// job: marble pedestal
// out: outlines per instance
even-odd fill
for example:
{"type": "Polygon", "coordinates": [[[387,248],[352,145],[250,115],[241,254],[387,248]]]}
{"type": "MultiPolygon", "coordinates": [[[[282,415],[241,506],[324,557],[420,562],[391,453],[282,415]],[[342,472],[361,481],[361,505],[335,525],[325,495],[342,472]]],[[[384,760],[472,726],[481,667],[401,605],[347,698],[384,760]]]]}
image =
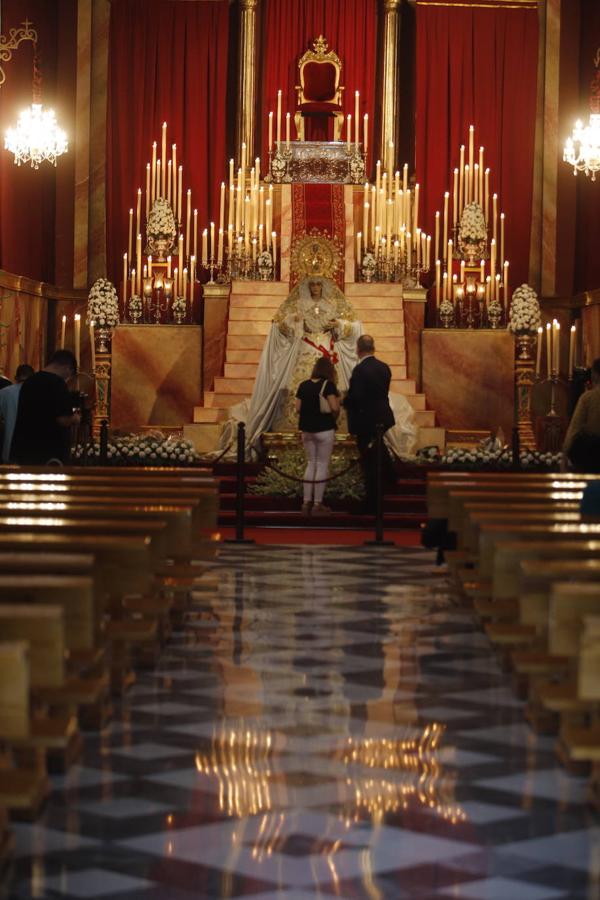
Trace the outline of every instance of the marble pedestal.
{"type": "Polygon", "coordinates": [[[449,439],[468,441],[470,436],[495,433],[501,425],[506,439],[510,440],[514,409],[514,338],[506,331],[455,329],[425,329],[421,338],[423,374],[423,389],[429,405],[436,410],[438,424],[447,429],[449,439]]]}
{"type": "Polygon", "coordinates": [[[191,410],[202,400],[202,327],[192,325],[120,325],[115,329],[112,345],[111,427],[127,429],[153,425],[174,427],[189,422],[191,410]]]}

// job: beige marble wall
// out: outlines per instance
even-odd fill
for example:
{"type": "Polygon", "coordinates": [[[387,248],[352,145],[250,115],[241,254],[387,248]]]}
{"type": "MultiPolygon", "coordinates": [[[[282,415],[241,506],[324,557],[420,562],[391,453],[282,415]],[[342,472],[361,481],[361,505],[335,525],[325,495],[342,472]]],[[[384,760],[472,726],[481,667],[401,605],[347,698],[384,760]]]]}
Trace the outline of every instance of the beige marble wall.
{"type": "Polygon", "coordinates": [[[412,290],[405,290],[403,298],[406,356],[407,378],[416,381],[417,391],[421,391],[422,379],[421,336],[424,326],[426,306],[426,292],[423,288],[412,290]]]}
{"type": "Polygon", "coordinates": [[[513,421],[514,383],[514,339],[507,331],[448,329],[427,329],[422,332],[423,386],[429,407],[436,410],[438,424],[449,430],[482,430],[496,431],[500,425],[509,440],[513,421]]]}
{"type": "Polygon", "coordinates": [[[214,378],[222,375],[225,361],[225,351],[229,305],[230,285],[207,285],[203,286],[203,390],[210,391],[214,390],[214,378]]]}
{"type": "Polygon", "coordinates": [[[150,425],[163,426],[177,426],[189,422],[193,407],[201,403],[202,367],[202,330],[200,326],[152,325],[120,325],[114,332],[112,344],[112,376],[111,427],[116,428],[133,428],[150,425]]]}

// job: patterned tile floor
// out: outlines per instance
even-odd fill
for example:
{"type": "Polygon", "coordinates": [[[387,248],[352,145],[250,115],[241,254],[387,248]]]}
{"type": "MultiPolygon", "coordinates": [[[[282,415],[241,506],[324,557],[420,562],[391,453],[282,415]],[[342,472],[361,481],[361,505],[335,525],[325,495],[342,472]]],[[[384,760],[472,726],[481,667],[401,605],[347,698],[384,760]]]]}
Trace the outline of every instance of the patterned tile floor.
{"type": "Polygon", "coordinates": [[[9,896],[167,900],[222,897],[381,900],[385,898],[504,900],[545,900],[600,897],[600,821],[585,803],[585,780],[568,775],[555,761],[552,738],[536,736],[523,720],[522,709],[472,617],[454,604],[431,554],[421,550],[262,546],[225,548],[204,590],[197,592],[184,628],[169,642],[156,671],[143,673],[104,733],[87,735],[83,762],[64,777],[54,777],[52,799],[37,823],[16,825],[17,851],[9,896]]]}

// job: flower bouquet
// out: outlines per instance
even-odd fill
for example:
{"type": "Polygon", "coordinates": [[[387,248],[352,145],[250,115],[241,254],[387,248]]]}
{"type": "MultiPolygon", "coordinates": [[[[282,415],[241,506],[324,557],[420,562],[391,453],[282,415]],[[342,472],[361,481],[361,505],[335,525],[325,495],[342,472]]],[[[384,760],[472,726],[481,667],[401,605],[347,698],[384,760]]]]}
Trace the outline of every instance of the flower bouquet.
{"type": "Polygon", "coordinates": [[[182,324],[187,316],[187,302],[186,298],[182,296],[174,298],[171,306],[173,318],[176,324],[182,324]]]}
{"type": "MultiPolygon", "coordinates": [[[[171,435],[166,437],[159,431],[142,434],[132,434],[112,437],[107,444],[107,461],[109,465],[120,466],[138,466],[142,465],[161,466],[188,466],[199,462],[200,458],[191,443],[179,437],[171,435]]],[[[98,444],[86,446],[79,444],[73,450],[73,462],[83,464],[96,465],[100,456],[100,449],[98,444]]]]}
{"type": "Polygon", "coordinates": [[[88,295],[87,314],[87,325],[93,322],[98,329],[111,329],[119,325],[119,312],[117,292],[113,284],[105,278],[99,278],[94,283],[88,295]]]}
{"type": "Polygon", "coordinates": [[[174,247],[177,231],[173,212],[169,203],[164,198],[157,198],[153,205],[147,223],[147,252],[155,255],[158,261],[164,261],[166,257],[174,247]]]}
{"type": "Polygon", "coordinates": [[[541,312],[536,292],[528,284],[522,284],[513,293],[511,302],[508,327],[513,334],[534,336],[541,325],[541,312]]]}
{"type": "Polygon", "coordinates": [[[460,257],[465,259],[469,265],[474,265],[479,260],[487,257],[487,232],[484,214],[480,204],[473,202],[465,206],[461,216],[458,233],[458,250],[460,257]]]}

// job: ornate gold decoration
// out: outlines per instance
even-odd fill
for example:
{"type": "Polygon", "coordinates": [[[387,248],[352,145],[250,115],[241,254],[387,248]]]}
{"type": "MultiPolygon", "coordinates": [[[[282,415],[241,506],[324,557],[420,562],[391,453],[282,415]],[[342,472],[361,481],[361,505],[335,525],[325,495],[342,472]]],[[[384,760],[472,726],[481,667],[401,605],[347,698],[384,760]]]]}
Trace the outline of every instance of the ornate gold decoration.
{"type": "MultiPolygon", "coordinates": [[[[303,66],[310,61],[319,63],[328,62],[333,64],[338,70],[338,81],[342,65],[340,58],[333,50],[329,49],[328,43],[322,34],[313,42],[313,49],[305,52],[299,61],[300,77],[303,78],[302,71],[303,66]]],[[[336,89],[339,87],[336,82],[336,89]]],[[[302,90],[304,86],[302,83],[302,90]]]]}
{"type": "Polygon", "coordinates": [[[6,78],[2,64],[9,61],[12,56],[12,51],[18,48],[21,43],[28,40],[37,43],[38,36],[36,31],[31,27],[32,23],[27,18],[22,24],[21,28],[10,28],[8,39],[0,34],[0,87],[5,82],[6,78]]]}
{"type": "MultiPolygon", "coordinates": [[[[326,101],[341,108],[342,102],[342,93],[345,87],[340,85],[342,63],[335,51],[329,49],[327,40],[321,34],[313,43],[313,49],[305,52],[298,62],[300,85],[296,85],[297,101],[299,108],[305,103],[310,102],[312,98],[305,96],[304,68],[308,63],[329,64],[334,66],[336,73],[333,96],[326,101]]],[[[334,117],[334,140],[338,141],[343,125],[344,117],[343,110],[337,111],[331,110],[334,117]]],[[[296,128],[301,140],[304,140],[304,130],[301,110],[294,116],[296,128]]]]}
{"type": "Polygon", "coordinates": [[[271,160],[270,173],[273,183],[289,183],[293,182],[318,183],[362,184],[365,179],[365,163],[362,151],[353,141],[349,146],[345,143],[336,142],[332,143],[314,141],[301,141],[288,144],[280,142],[271,160]]]}
{"type": "Polygon", "coordinates": [[[256,57],[257,48],[256,33],[256,16],[258,0],[242,0],[241,5],[238,89],[239,98],[237,124],[237,142],[238,158],[241,165],[242,153],[242,143],[246,144],[247,152],[246,159],[254,159],[255,100],[256,94],[256,74],[257,70],[256,57]]]}
{"type": "Polygon", "coordinates": [[[320,233],[316,228],[309,233],[297,238],[292,245],[291,254],[291,273],[300,279],[310,276],[322,276],[333,279],[341,264],[342,252],[339,242],[320,233]]]}
{"type": "Polygon", "coordinates": [[[536,442],[532,422],[531,396],[533,387],[535,383],[535,365],[533,351],[536,338],[528,334],[517,334],[515,351],[515,398],[517,407],[516,412],[517,422],[521,449],[536,449],[536,442]]]}

